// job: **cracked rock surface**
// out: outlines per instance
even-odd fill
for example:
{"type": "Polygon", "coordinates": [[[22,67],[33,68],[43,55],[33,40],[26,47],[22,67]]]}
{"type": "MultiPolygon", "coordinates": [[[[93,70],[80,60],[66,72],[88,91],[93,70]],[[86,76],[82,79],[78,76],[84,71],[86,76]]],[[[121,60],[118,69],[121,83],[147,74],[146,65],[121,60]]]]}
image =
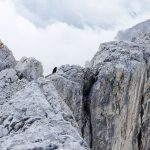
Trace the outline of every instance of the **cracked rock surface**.
{"type": "Polygon", "coordinates": [[[150,31],[146,29],[146,32],[140,34],[135,37],[131,32],[131,41],[114,41],[101,44],[98,51],[89,63],[85,68],[75,65],[64,65],[59,68],[53,73],[45,77],[42,76],[43,71],[41,63],[33,58],[29,58],[23,57],[17,64],[11,52],[1,43],[0,44],[0,63],[3,62],[0,71],[0,149],[3,150],[76,150],[150,150],[150,31]],[[4,56],[9,51],[9,57],[4,56]]]}
{"type": "MultiPolygon", "coordinates": [[[[98,79],[94,85],[91,92],[90,98],[90,106],[92,119],[93,137],[93,149],[100,149],[127,150],[125,149],[134,150],[145,150],[150,148],[150,137],[149,123],[147,122],[144,123],[144,114],[149,121],[149,112],[145,111],[150,108],[144,109],[144,105],[147,104],[149,105],[149,98],[145,96],[145,87],[149,82],[149,78],[150,50],[146,46],[138,45],[137,43],[127,42],[110,42],[101,45],[99,50],[92,60],[90,66],[95,67],[99,70],[98,79]],[[145,129],[146,127],[147,131],[145,129]]],[[[150,88],[149,86],[146,88],[150,88]]]]}
{"type": "Polygon", "coordinates": [[[20,77],[21,78],[25,78],[30,81],[35,80],[42,76],[43,74],[43,68],[41,63],[34,58],[31,58],[23,57],[17,64],[15,67],[15,69],[20,77]]]}
{"type": "MultiPolygon", "coordinates": [[[[79,133],[79,127],[70,109],[67,105],[62,99],[59,95],[58,92],[50,80],[46,79],[42,77],[42,66],[38,61],[33,58],[28,58],[24,57],[15,66],[11,66],[7,65],[0,71],[0,149],[3,150],[89,150],[88,146],[79,133]]],[[[0,56],[0,61],[4,61],[4,63],[11,64],[11,60],[4,60],[3,54],[1,58],[0,56]]],[[[3,50],[7,52],[7,48],[3,50]]]]}
{"type": "Polygon", "coordinates": [[[8,46],[5,46],[0,40],[0,71],[7,68],[12,68],[16,65],[16,61],[12,53],[7,47],[8,46]]]}
{"type": "Polygon", "coordinates": [[[93,150],[132,150],[146,150],[150,148],[150,139],[149,120],[150,116],[149,107],[149,83],[150,51],[147,45],[148,41],[146,41],[142,44],[137,41],[141,40],[137,37],[138,40],[131,42],[115,41],[101,44],[99,50],[92,59],[90,64],[91,68],[82,68],[78,66],[63,66],[54,74],[47,77],[53,83],[62,99],[66,102],[72,111],[77,121],[80,128],[80,134],[86,141],[93,150]]]}
{"type": "Polygon", "coordinates": [[[15,150],[40,149],[45,150],[51,149],[53,150],[57,149],[59,150],[64,149],[68,150],[72,149],[77,150],[84,150],[88,148],[83,140],[80,136],[76,128],[77,125],[74,119],[70,110],[57,94],[55,89],[53,85],[41,77],[37,82],[32,82],[28,84],[24,89],[15,94],[15,96],[8,102],[2,105],[0,112],[0,128],[1,132],[0,139],[0,150],[10,149],[15,150]]]}
{"type": "Polygon", "coordinates": [[[93,150],[99,150],[103,149],[110,150],[146,150],[150,148],[150,139],[149,120],[150,116],[149,107],[149,77],[150,51],[148,47],[149,40],[148,42],[149,33],[147,33],[147,37],[139,42],[141,35],[132,42],[115,41],[101,44],[99,50],[92,59],[90,64],[91,68],[83,68],[76,66],[63,66],[54,74],[53,74],[48,77],[53,83],[58,91],[59,94],[68,105],[72,111],[80,127],[80,133],[82,136],[93,150]]]}

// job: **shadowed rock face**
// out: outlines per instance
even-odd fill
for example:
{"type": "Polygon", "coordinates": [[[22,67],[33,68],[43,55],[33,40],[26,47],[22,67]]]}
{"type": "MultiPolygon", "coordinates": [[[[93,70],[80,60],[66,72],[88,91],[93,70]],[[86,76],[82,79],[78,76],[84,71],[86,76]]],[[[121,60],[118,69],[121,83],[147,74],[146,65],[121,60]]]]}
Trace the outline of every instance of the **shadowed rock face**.
{"type": "Polygon", "coordinates": [[[61,67],[55,75],[51,75],[47,78],[52,81],[63,100],[68,104],[76,119],[80,128],[80,133],[82,136],[93,150],[99,150],[103,149],[110,150],[145,150],[149,148],[150,142],[149,135],[150,137],[149,124],[149,87],[149,77],[150,51],[147,44],[140,44],[137,42],[117,42],[112,42],[101,44],[99,50],[92,59],[90,64],[91,68],[82,68],[78,66],[68,66],[68,65],[61,67]]]}
{"type": "Polygon", "coordinates": [[[68,149],[84,150],[88,148],[83,140],[78,133],[76,127],[77,125],[72,114],[70,110],[57,94],[56,90],[53,85],[41,77],[37,82],[32,82],[28,84],[24,89],[15,94],[13,98],[1,106],[0,114],[1,122],[0,128],[1,132],[0,141],[0,150],[10,149],[15,150],[40,149],[44,150],[51,149],[63,149],[70,150],[68,149]]]}
{"type": "MultiPolygon", "coordinates": [[[[149,31],[132,38],[132,42],[115,41],[101,44],[98,51],[89,64],[87,68],[74,65],[65,65],[58,68],[56,72],[46,77],[42,77],[42,67],[41,63],[33,58],[23,58],[16,64],[15,59],[4,59],[4,55],[0,55],[0,60],[5,64],[0,71],[0,150],[7,150],[74,150],[105,150],[146,150],[150,149],[150,44],[150,33],[149,31]]],[[[0,43],[0,46],[4,51],[4,45],[0,43]]],[[[9,50],[5,49],[7,51],[11,54],[9,50]]]]}
{"type": "MultiPolygon", "coordinates": [[[[93,149],[115,149],[124,150],[128,149],[133,150],[139,149],[139,150],[143,149],[145,150],[149,148],[149,144],[150,140],[147,135],[148,130],[146,132],[143,130],[145,122],[148,129],[149,124],[144,121],[144,114],[148,113],[143,108],[145,104],[149,101],[148,98],[145,98],[145,87],[148,83],[150,79],[146,76],[149,74],[149,68],[150,60],[149,62],[150,54],[149,48],[129,42],[109,42],[111,43],[102,44],[99,50],[92,60],[91,63],[92,67],[96,67],[99,71],[98,79],[92,89],[90,98],[91,104],[90,106],[92,118],[93,136],[93,149]],[[148,137],[144,139],[145,143],[143,143],[143,137],[148,137]],[[101,54],[104,57],[99,58],[101,54]]],[[[148,114],[146,118],[149,120],[148,114]]]]}
{"type": "Polygon", "coordinates": [[[133,37],[131,41],[136,43],[142,46],[146,45],[145,46],[145,47],[149,47],[150,45],[150,30],[149,30],[146,32],[140,33],[137,37],[133,37]]]}
{"type": "MultiPolygon", "coordinates": [[[[150,33],[148,29],[149,28],[145,28],[146,33],[140,33],[137,37],[131,32],[130,34],[133,42],[113,42],[102,44],[100,47],[100,49],[94,57],[91,62],[91,67],[97,67],[99,71],[99,75],[98,80],[100,80],[100,84],[97,83],[93,89],[94,93],[98,86],[98,90],[101,91],[91,97],[93,100],[97,99],[97,105],[101,106],[101,108],[98,108],[98,112],[94,111],[94,117],[97,114],[102,114],[103,117],[99,116],[98,122],[100,122],[99,119],[101,118],[101,124],[105,123],[105,132],[100,129],[95,129],[95,124],[97,124],[94,119],[93,127],[95,131],[95,135],[98,130],[100,130],[99,136],[97,136],[93,149],[103,148],[103,144],[106,149],[136,149],[145,150],[150,148],[150,130],[149,128],[150,124],[149,117],[150,119],[149,104],[149,88],[150,60],[150,51],[149,47],[150,41],[150,33]],[[99,148],[96,143],[99,140],[102,144],[99,148]],[[116,116],[116,115],[117,110],[118,112],[116,116]],[[109,142],[110,148],[108,145],[109,142]]],[[[130,29],[136,30],[137,26],[140,30],[140,24],[130,29]]],[[[144,26],[144,22],[142,27],[146,26],[149,21],[148,20],[144,26]]],[[[95,110],[95,106],[92,106],[91,110],[95,110]]],[[[93,105],[96,103],[90,103],[93,105]]]]}
{"type": "Polygon", "coordinates": [[[90,132],[91,132],[91,122],[89,104],[89,100],[88,98],[92,87],[95,82],[96,82],[97,78],[96,78],[98,73],[97,73],[96,69],[87,68],[83,68],[79,66],[72,66],[66,65],[61,67],[60,67],[57,72],[57,74],[53,74],[47,77],[52,83],[53,83],[62,99],[65,101],[72,111],[75,118],[78,124],[80,129],[79,132],[82,137],[84,137],[84,138],[90,146],[91,148],[92,139],[91,141],[92,136],[90,132]]]}

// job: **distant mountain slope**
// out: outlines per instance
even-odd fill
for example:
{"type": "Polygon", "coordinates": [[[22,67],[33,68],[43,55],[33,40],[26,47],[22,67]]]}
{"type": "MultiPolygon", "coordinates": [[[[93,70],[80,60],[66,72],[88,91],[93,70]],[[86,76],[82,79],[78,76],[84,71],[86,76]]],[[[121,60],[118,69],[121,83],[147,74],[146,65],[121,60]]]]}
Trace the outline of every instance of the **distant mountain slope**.
{"type": "Polygon", "coordinates": [[[139,34],[143,32],[145,32],[149,30],[150,28],[150,19],[148,20],[147,20],[136,25],[130,28],[123,31],[119,31],[116,37],[116,39],[120,40],[131,41],[132,38],[137,36],[139,34]]]}

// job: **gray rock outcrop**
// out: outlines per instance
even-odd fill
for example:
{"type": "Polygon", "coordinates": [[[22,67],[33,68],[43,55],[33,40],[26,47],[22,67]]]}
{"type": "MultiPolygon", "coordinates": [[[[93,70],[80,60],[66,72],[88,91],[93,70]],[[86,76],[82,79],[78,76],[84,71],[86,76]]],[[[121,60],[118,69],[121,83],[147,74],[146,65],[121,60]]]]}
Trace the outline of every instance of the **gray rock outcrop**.
{"type": "Polygon", "coordinates": [[[30,81],[34,80],[42,76],[43,74],[43,68],[40,62],[33,58],[31,58],[23,57],[17,64],[15,67],[15,69],[18,73],[19,76],[23,78],[25,78],[30,81]]]}
{"type": "MultiPolygon", "coordinates": [[[[150,31],[147,29],[145,33],[141,33],[136,36],[131,33],[132,37],[131,41],[114,41],[101,44],[98,51],[90,62],[86,68],[75,65],[64,65],[57,69],[57,71],[45,77],[42,75],[43,71],[41,63],[33,58],[23,58],[16,64],[15,59],[5,59],[4,53],[0,54],[0,58],[4,64],[0,71],[0,149],[3,150],[87,150],[150,150],[150,31]]],[[[11,57],[14,58],[10,51],[8,51],[11,57]]],[[[1,44],[3,51],[5,46],[1,44]]]]}
{"type": "Polygon", "coordinates": [[[149,37],[149,33],[146,33],[147,38],[143,38],[144,33],[133,39],[133,42],[117,42],[117,41],[101,44],[99,50],[91,61],[90,68],[82,68],[78,66],[63,66],[59,68],[56,74],[53,74],[47,77],[54,85],[62,98],[68,105],[72,111],[77,121],[80,128],[80,133],[82,136],[93,150],[132,150],[146,150],[150,148],[150,131],[149,127],[150,125],[149,120],[150,116],[149,105],[149,86],[150,62],[149,37]],[[140,40],[141,35],[142,39],[140,40]]]}
{"type": "Polygon", "coordinates": [[[83,67],[73,65],[73,66],[68,65],[64,65],[58,69],[57,73],[49,76],[47,78],[53,83],[62,99],[65,101],[72,111],[75,118],[79,126],[80,130],[79,132],[81,135],[87,142],[90,146],[92,140],[90,130],[91,132],[90,115],[88,101],[87,101],[91,88],[96,80],[97,72],[95,69],[89,68],[81,68],[83,67]]]}
{"type": "Polygon", "coordinates": [[[12,68],[16,65],[16,61],[12,53],[7,47],[8,46],[5,46],[0,40],[0,71],[7,68],[12,68]]]}
{"type": "MultiPolygon", "coordinates": [[[[15,66],[9,66],[0,71],[0,149],[3,150],[54,150],[90,150],[86,143],[82,138],[79,133],[79,127],[70,109],[67,105],[62,99],[59,95],[58,92],[50,80],[46,79],[42,77],[42,67],[40,63],[36,60],[32,58],[24,58],[15,66]]],[[[11,60],[10,61],[6,60],[7,63],[10,64],[11,60]]]]}
{"type": "Polygon", "coordinates": [[[145,150],[150,148],[150,130],[148,129],[150,125],[148,120],[150,112],[148,110],[149,104],[149,100],[148,96],[150,93],[147,93],[147,89],[149,89],[149,77],[150,51],[148,48],[131,42],[109,42],[101,45],[99,50],[92,60],[90,66],[98,68],[99,72],[98,79],[96,83],[93,86],[90,97],[90,105],[93,131],[93,149],[96,150],[100,149],[127,150],[125,149],[134,150],[145,150]]]}
{"type": "Polygon", "coordinates": [[[149,48],[150,46],[150,30],[146,31],[148,32],[143,32],[138,35],[137,37],[133,37],[131,41],[136,43],[142,46],[145,46],[149,48]]]}
{"type": "Polygon", "coordinates": [[[34,81],[28,84],[25,88],[14,95],[13,98],[1,106],[0,113],[0,128],[1,132],[0,139],[0,149],[3,150],[11,149],[12,150],[25,150],[30,149],[35,150],[33,149],[44,150],[56,150],[54,149],[63,150],[61,149],[70,150],[70,149],[77,150],[84,150],[88,148],[83,140],[80,136],[77,129],[76,130],[77,125],[68,106],[64,103],[58,95],[54,86],[43,78],[39,78],[37,82],[34,81]]]}
{"type": "Polygon", "coordinates": [[[1,71],[0,74],[0,105],[2,105],[6,102],[9,101],[16,92],[24,88],[28,82],[27,80],[23,78],[21,79],[19,79],[18,75],[17,77],[17,73],[14,69],[10,68],[11,69],[6,69],[1,71]]]}

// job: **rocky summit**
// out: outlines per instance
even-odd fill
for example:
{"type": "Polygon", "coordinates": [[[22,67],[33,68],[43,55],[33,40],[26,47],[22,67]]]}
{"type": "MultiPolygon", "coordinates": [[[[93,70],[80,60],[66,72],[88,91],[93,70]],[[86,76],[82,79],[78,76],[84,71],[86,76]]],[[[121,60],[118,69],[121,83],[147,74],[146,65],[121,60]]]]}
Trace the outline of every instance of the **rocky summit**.
{"type": "Polygon", "coordinates": [[[0,150],[149,150],[150,148],[150,31],[145,29],[146,32],[142,32],[137,35],[131,33],[129,41],[114,41],[101,44],[98,51],[89,63],[85,68],[75,65],[64,65],[58,68],[56,72],[44,77],[42,64],[37,59],[24,57],[20,61],[16,61],[11,51],[0,41],[0,150]]]}

